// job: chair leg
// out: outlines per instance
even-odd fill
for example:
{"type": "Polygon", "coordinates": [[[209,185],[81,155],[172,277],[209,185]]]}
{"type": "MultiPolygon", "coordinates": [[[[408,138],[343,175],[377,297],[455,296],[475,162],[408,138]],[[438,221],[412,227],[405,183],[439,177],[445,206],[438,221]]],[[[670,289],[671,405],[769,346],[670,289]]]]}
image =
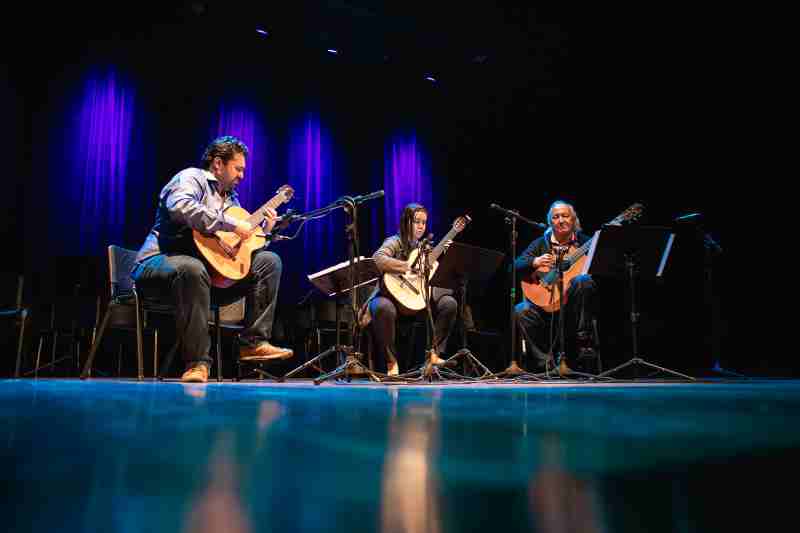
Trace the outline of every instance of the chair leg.
{"type": "Polygon", "coordinates": [[[594,339],[594,343],[597,355],[597,362],[598,374],[603,373],[602,366],[602,361],[600,349],[600,338],[599,333],[598,322],[596,318],[592,318],[592,327],[594,339]]]}
{"type": "Polygon", "coordinates": [[[158,379],[158,330],[157,327],[154,331],[154,342],[153,363],[153,377],[158,379]]]}
{"type": "Polygon", "coordinates": [[[168,372],[173,360],[179,346],[179,342],[177,339],[165,358],[161,368],[158,373],[158,379],[163,380],[166,373],[168,372]]]}
{"type": "Polygon", "coordinates": [[[136,324],[137,346],[137,357],[138,373],[137,378],[140,382],[144,378],[143,363],[144,358],[143,351],[143,318],[142,316],[143,312],[138,294],[134,289],[136,313],[136,324]]]}
{"type": "Polygon", "coordinates": [[[25,329],[27,318],[27,309],[22,309],[20,317],[21,317],[21,321],[19,337],[17,354],[15,370],[15,378],[20,378],[21,361],[24,342],[25,329]]]}
{"type": "Polygon", "coordinates": [[[220,313],[219,307],[216,307],[214,315],[215,317],[216,341],[216,352],[217,374],[217,381],[222,383],[223,379],[222,372],[221,353],[222,349],[221,340],[220,313]]]}
{"type": "MultiPolygon", "coordinates": [[[[95,340],[94,340],[80,377],[81,380],[90,377],[93,363],[97,350],[103,338],[104,333],[114,308],[110,304],[104,316],[95,340]]],[[[39,352],[41,351],[41,339],[40,341],[39,352]]],[[[37,367],[38,365],[38,353],[37,355],[37,367]]]]}
{"type": "Polygon", "coordinates": [[[43,333],[40,337],[38,346],[36,359],[34,369],[34,377],[38,379],[38,372],[40,365],[40,360],[44,341],[44,337],[43,333]]]}
{"type": "Polygon", "coordinates": [[[58,332],[55,330],[53,330],[53,340],[51,352],[51,357],[50,370],[51,374],[55,372],[56,355],[56,351],[58,339],[58,332]]]}
{"type": "Polygon", "coordinates": [[[75,345],[75,355],[74,368],[76,371],[80,370],[80,362],[81,346],[81,342],[80,340],[76,340],[74,341],[75,345]]]}
{"type": "Polygon", "coordinates": [[[236,348],[239,343],[239,337],[238,333],[232,336],[231,347],[231,352],[236,359],[237,371],[235,376],[234,381],[241,381],[241,365],[237,356],[236,348]]]}

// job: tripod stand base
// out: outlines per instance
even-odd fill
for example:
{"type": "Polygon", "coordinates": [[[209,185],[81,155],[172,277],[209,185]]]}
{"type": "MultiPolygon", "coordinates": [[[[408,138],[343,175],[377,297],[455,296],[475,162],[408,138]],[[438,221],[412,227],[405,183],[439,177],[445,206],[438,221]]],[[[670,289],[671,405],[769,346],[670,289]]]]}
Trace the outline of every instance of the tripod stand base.
{"type": "Polygon", "coordinates": [[[509,366],[503,371],[496,375],[501,376],[505,376],[507,375],[514,376],[526,373],[526,372],[523,368],[519,366],[516,360],[512,360],[509,366]]]}
{"type": "Polygon", "coordinates": [[[696,379],[692,377],[648,362],[638,357],[633,357],[632,359],[614,368],[597,375],[595,378],[602,378],[617,371],[632,365],[635,366],[643,366],[667,373],[691,381],[696,381],[696,379]]]}
{"type": "Polygon", "coordinates": [[[479,380],[488,379],[496,379],[495,375],[469,350],[465,348],[460,350],[450,357],[445,360],[438,362],[432,357],[432,351],[428,351],[425,362],[418,369],[395,376],[389,376],[387,381],[394,379],[398,381],[419,380],[423,380],[428,381],[452,379],[457,380],[466,380],[475,379],[479,380]],[[455,366],[459,358],[463,358],[471,364],[474,370],[478,373],[478,368],[483,373],[479,376],[473,377],[460,374],[450,368],[455,366]]]}
{"type": "Polygon", "coordinates": [[[74,358],[68,354],[67,356],[63,356],[55,360],[45,364],[38,366],[31,370],[23,374],[24,377],[34,374],[38,377],[38,371],[49,368],[54,368],[60,363],[66,360],[74,358]]]}
{"type": "Polygon", "coordinates": [[[350,351],[344,363],[334,370],[317,378],[313,381],[315,385],[319,385],[324,381],[332,378],[336,378],[344,375],[349,380],[355,375],[366,375],[371,379],[375,381],[381,381],[380,375],[363,365],[358,356],[362,354],[350,351]]]}
{"type": "Polygon", "coordinates": [[[548,363],[545,371],[529,375],[524,377],[533,377],[539,379],[553,379],[557,378],[562,379],[572,376],[590,379],[594,379],[598,377],[593,374],[577,371],[569,367],[564,357],[560,357],[560,363],[556,366],[554,365],[551,370],[548,363]]]}

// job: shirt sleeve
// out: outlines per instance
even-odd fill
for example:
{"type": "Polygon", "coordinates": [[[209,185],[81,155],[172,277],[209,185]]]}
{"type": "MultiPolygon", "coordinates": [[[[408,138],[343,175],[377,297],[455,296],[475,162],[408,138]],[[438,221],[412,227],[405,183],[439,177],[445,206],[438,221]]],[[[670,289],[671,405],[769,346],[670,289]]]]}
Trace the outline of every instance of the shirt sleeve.
{"type": "Polygon", "coordinates": [[[529,273],[533,270],[532,263],[533,259],[539,255],[540,255],[540,243],[541,239],[536,239],[529,244],[529,245],[515,260],[515,268],[518,274],[524,275],[529,273]]]}
{"type": "Polygon", "coordinates": [[[200,177],[193,175],[182,175],[175,180],[173,186],[165,188],[162,200],[172,220],[179,223],[184,224],[202,233],[209,234],[219,231],[233,231],[235,226],[231,218],[225,216],[222,210],[213,209],[203,203],[206,193],[200,177]]]}
{"type": "Polygon", "coordinates": [[[376,252],[372,256],[380,272],[396,272],[401,271],[400,267],[400,263],[406,264],[399,258],[400,254],[400,240],[394,236],[386,239],[376,252]]]}

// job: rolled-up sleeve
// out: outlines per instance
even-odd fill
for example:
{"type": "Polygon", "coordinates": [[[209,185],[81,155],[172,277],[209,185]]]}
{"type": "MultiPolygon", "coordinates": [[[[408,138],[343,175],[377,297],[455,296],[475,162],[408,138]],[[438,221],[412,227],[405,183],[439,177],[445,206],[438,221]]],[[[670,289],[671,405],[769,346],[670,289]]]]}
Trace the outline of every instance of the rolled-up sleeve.
{"type": "Polygon", "coordinates": [[[232,231],[236,228],[232,218],[226,217],[223,211],[211,208],[203,203],[204,198],[207,193],[203,185],[196,175],[185,175],[174,181],[172,187],[165,188],[162,192],[162,201],[170,217],[174,222],[186,225],[199,232],[209,234],[219,231],[232,231]]]}

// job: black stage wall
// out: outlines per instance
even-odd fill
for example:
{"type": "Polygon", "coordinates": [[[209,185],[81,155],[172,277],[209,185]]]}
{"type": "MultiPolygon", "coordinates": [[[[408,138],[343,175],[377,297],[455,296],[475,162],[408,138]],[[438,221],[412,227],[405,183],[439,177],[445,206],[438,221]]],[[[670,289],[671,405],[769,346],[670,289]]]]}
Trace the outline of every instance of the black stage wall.
{"type": "MultiPolygon", "coordinates": [[[[29,299],[37,304],[74,289],[68,280],[79,277],[81,296],[91,303],[95,294],[106,296],[104,253],[71,254],[73,236],[64,232],[52,183],[58,177],[59,137],[70,120],[70,101],[89,67],[112,64],[138,88],[142,112],[136,133],[138,181],[126,189],[126,216],[120,244],[136,249],[152,223],[154,202],[161,185],[178,170],[194,162],[209,136],[206,117],[232,87],[270,117],[270,138],[283,149],[292,119],[310,109],[323,118],[337,147],[337,172],[353,195],[382,188],[384,140],[396,130],[413,129],[429,153],[438,236],[455,216],[468,211],[475,220],[461,238],[466,242],[508,253],[508,231],[502,216],[487,207],[492,201],[543,222],[549,203],[558,197],[575,203],[586,231],[594,231],[634,201],[645,204],[644,223],[673,226],[679,237],[664,280],[642,282],[640,296],[642,352],[647,358],[677,369],[707,370],[718,359],[729,368],[752,373],[792,373],[797,365],[763,344],[770,331],[754,335],[748,321],[736,315],[737,256],[746,246],[729,172],[737,158],[720,143],[725,127],[721,103],[702,64],[704,26],[685,21],[682,39],[662,42],[669,22],[645,17],[637,24],[612,12],[594,14],[496,7],[454,9],[386,6],[362,13],[351,4],[334,9],[311,2],[271,12],[229,3],[204,2],[153,11],[143,8],[58,10],[38,29],[45,45],[35,52],[31,33],[6,35],[6,49],[14,52],[1,70],[8,188],[0,200],[9,256],[5,269],[29,274],[29,299]],[[674,217],[702,212],[701,224],[672,225],[674,217]],[[709,233],[724,252],[707,256],[701,240],[709,233]],[[264,40],[253,31],[265,18],[270,38],[264,40]],[[338,57],[325,53],[325,46],[345,42],[338,57]],[[707,280],[713,275],[713,298],[707,299],[707,280]],[[423,80],[426,73],[436,74],[436,84],[423,80]]],[[[630,351],[628,290],[624,280],[603,279],[599,303],[607,352],[621,362],[630,351]]],[[[508,276],[504,271],[471,293],[480,326],[503,332],[508,322],[508,276]]],[[[308,251],[292,242],[280,250],[287,274],[280,304],[289,311],[308,290],[302,269],[292,269],[308,251]]],[[[362,254],[371,254],[385,233],[383,206],[372,206],[361,232],[362,254]]],[[[518,246],[521,251],[539,232],[521,225],[518,246]]],[[[287,166],[276,148],[272,167],[276,176],[287,166]]]]}

